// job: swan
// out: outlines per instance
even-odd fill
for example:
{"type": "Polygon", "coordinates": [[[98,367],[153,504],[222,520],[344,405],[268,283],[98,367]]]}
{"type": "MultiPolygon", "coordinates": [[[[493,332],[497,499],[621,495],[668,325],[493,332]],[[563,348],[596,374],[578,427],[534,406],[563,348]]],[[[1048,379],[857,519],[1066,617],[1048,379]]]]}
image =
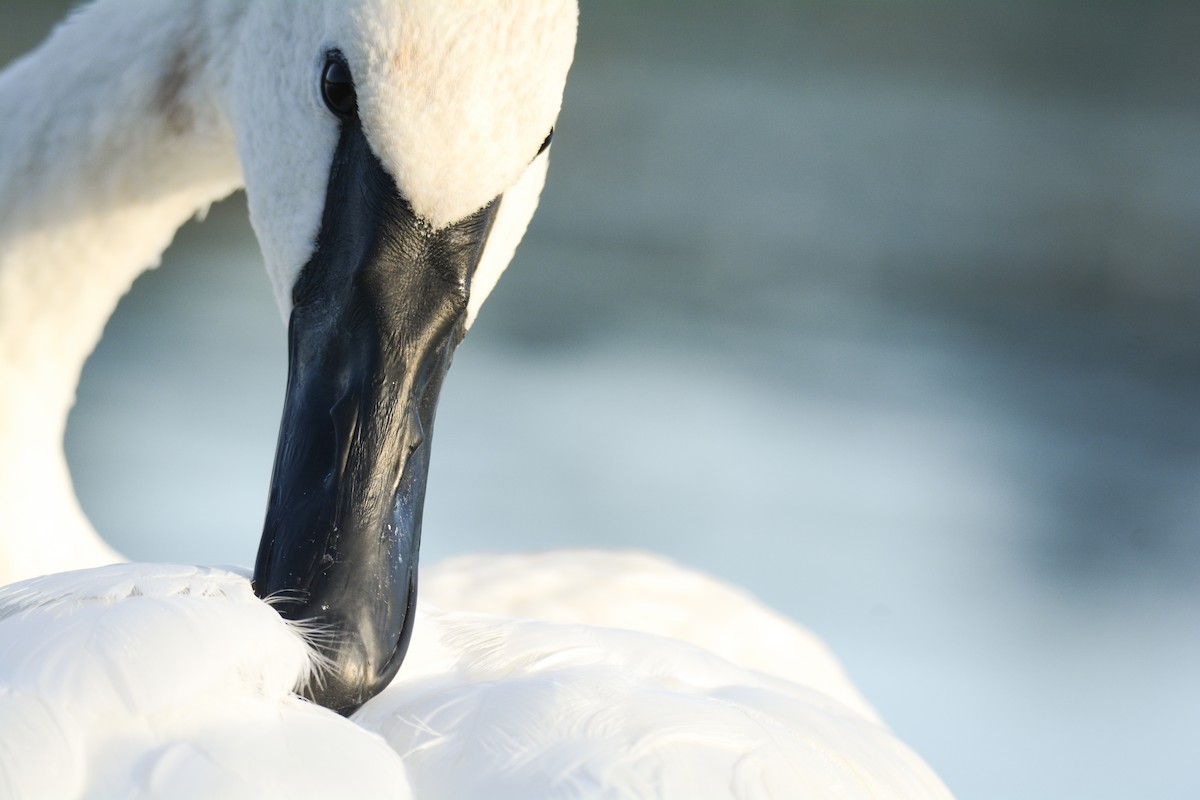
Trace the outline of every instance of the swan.
{"type": "Polygon", "coordinates": [[[296,4],[278,0],[98,0],[70,16],[43,45],[0,73],[0,98],[12,112],[0,118],[0,524],[0,744],[0,797],[643,796],[949,796],[933,771],[883,726],[818,640],[730,587],[647,554],[588,552],[457,559],[425,572],[421,605],[416,605],[416,572],[425,478],[438,391],[454,349],[512,256],[537,204],[573,49],[577,12],[574,0],[345,0],[296,4]],[[254,570],[123,563],[90,527],[75,499],[60,443],[79,372],[120,296],[161,254],[183,221],[242,186],[289,339],[289,378],[263,537],[254,570]]]}

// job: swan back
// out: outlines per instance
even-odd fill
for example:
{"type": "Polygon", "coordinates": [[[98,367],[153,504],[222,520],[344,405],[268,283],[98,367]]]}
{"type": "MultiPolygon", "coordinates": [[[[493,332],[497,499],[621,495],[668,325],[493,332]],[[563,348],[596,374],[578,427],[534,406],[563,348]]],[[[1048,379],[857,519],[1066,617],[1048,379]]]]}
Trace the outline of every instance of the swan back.
{"type": "Polygon", "coordinates": [[[420,797],[570,798],[591,796],[678,798],[858,797],[945,798],[949,794],[929,768],[883,726],[816,689],[742,667],[685,642],[635,631],[456,612],[428,611],[421,619],[409,663],[396,682],[354,716],[357,723],[380,733],[404,759],[415,793],[420,797]]]}
{"type": "MultiPolygon", "coordinates": [[[[246,576],[224,570],[154,565],[120,565],[40,578],[0,589],[0,797],[410,797],[434,798],[619,797],[846,797],[947,798],[948,793],[928,767],[876,720],[814,686],[753,670],[681,640],[632,630],[423,608],[406,666],[392,685],[349,720],[295,697],[289,687],[313,669],[312,652],[302,635],[255,598],[246,576]]],[[[559,616],[585,618],[590,611],[562,597],[559,616]]],[[[661,575],[678,569],[663,563],[661,575]]]]}
{"type": "Polygon", "coordinates": [[[715,654],[739,666],[812,687],[872,720],[879,717],[850,681],[835,656],[817,636],[770,609],[744,591],[654,554],[630,551],[560,550],[528,554],[473,554],[452,558],[427,568],[422,577],[422,598],[426,604],[442,608],[561,623],[627,629],[685,642],[715,654]]]}

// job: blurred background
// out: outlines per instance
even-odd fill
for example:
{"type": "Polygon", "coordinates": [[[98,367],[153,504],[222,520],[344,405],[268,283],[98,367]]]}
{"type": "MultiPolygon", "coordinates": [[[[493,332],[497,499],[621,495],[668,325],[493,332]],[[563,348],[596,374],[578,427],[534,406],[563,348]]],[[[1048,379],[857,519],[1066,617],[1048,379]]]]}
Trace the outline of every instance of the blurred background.
{"type": "MultiPolygon", "coordinates": [[[[461,552],[589,546],[650,548],[739,584],[823,636],[888,722],[964,798],[1200,797],[1196,760],[1200,699],[1200,3],[1147,0],[847,0],[636,2],[583,0],[580,41],[539,217],[459,353],[443,394],[426,511],[425,561],[461,552]]],[[[100,531],[133,559],[252,564],[261,523],[285,376],[285,338],[239,195],[181,231],[162,266],[134,285],[85,372],[66,442],[81,501],[100,531]]],[[[0,1],[0,58],[5,62],[39,41],[70,4],[0,1]]]]}

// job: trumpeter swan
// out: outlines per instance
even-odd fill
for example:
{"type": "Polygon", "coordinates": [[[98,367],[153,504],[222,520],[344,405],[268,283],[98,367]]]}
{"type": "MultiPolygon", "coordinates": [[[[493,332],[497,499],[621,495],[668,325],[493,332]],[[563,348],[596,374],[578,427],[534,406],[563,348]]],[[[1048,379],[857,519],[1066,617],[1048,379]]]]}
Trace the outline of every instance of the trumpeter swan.
{"type": "Polygon", "coordinates": [[[122,292],[157,259],[183,220],[242,185],[281,310],[289,323],[289,380],[265,529],[254,576],[194,567],[119,565],[35,578],[0,590],[0,792],[6,796],[409,796],[719,795],[945,796],[937,777],[877,721],[818,642],[729,589],[648,556],[588,553],[449,564],[432,575],[432,597],[454,611],[426,608],[404,673],[393,680],[412,636],[421,510],[435,404],[451,354],[510,258],[536,206],[574,43],[575,0],[363,0],[296,4],[278,0],[101,0],[78,13],[0,77],[0,229],[0,581],[112,561],[116,556],[92,531],[74,499],[60,444],[79,371],[122,292]],[[655,597],[612,592],[621,579],[638,575],[660,587],[655,597]],[[351,721],[293,694],[297,687],[326,707],[348,714],[382,690],[351,721]],[[671,616],[686,598],[695,620],[671,616]]]}

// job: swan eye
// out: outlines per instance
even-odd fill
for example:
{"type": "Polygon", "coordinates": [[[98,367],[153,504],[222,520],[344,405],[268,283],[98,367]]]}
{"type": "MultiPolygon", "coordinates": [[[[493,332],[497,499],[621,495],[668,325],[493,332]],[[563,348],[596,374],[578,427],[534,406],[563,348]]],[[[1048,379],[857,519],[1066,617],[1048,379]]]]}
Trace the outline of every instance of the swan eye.
{"type": "Polygon", "coordinates": [[[548,148],[551,143],[554,133],[553,127],[552,128],[541,145],[535,157],[540,156],[548,148]]]}
{"type": "Polygon", "coordinates": [[[322,76],[322,96],[328,108],[336,115],[344,119],[353,118],[357,113],[356,93],[349,68],[340,54],[333,54],[327,59],[322,76]]]}

